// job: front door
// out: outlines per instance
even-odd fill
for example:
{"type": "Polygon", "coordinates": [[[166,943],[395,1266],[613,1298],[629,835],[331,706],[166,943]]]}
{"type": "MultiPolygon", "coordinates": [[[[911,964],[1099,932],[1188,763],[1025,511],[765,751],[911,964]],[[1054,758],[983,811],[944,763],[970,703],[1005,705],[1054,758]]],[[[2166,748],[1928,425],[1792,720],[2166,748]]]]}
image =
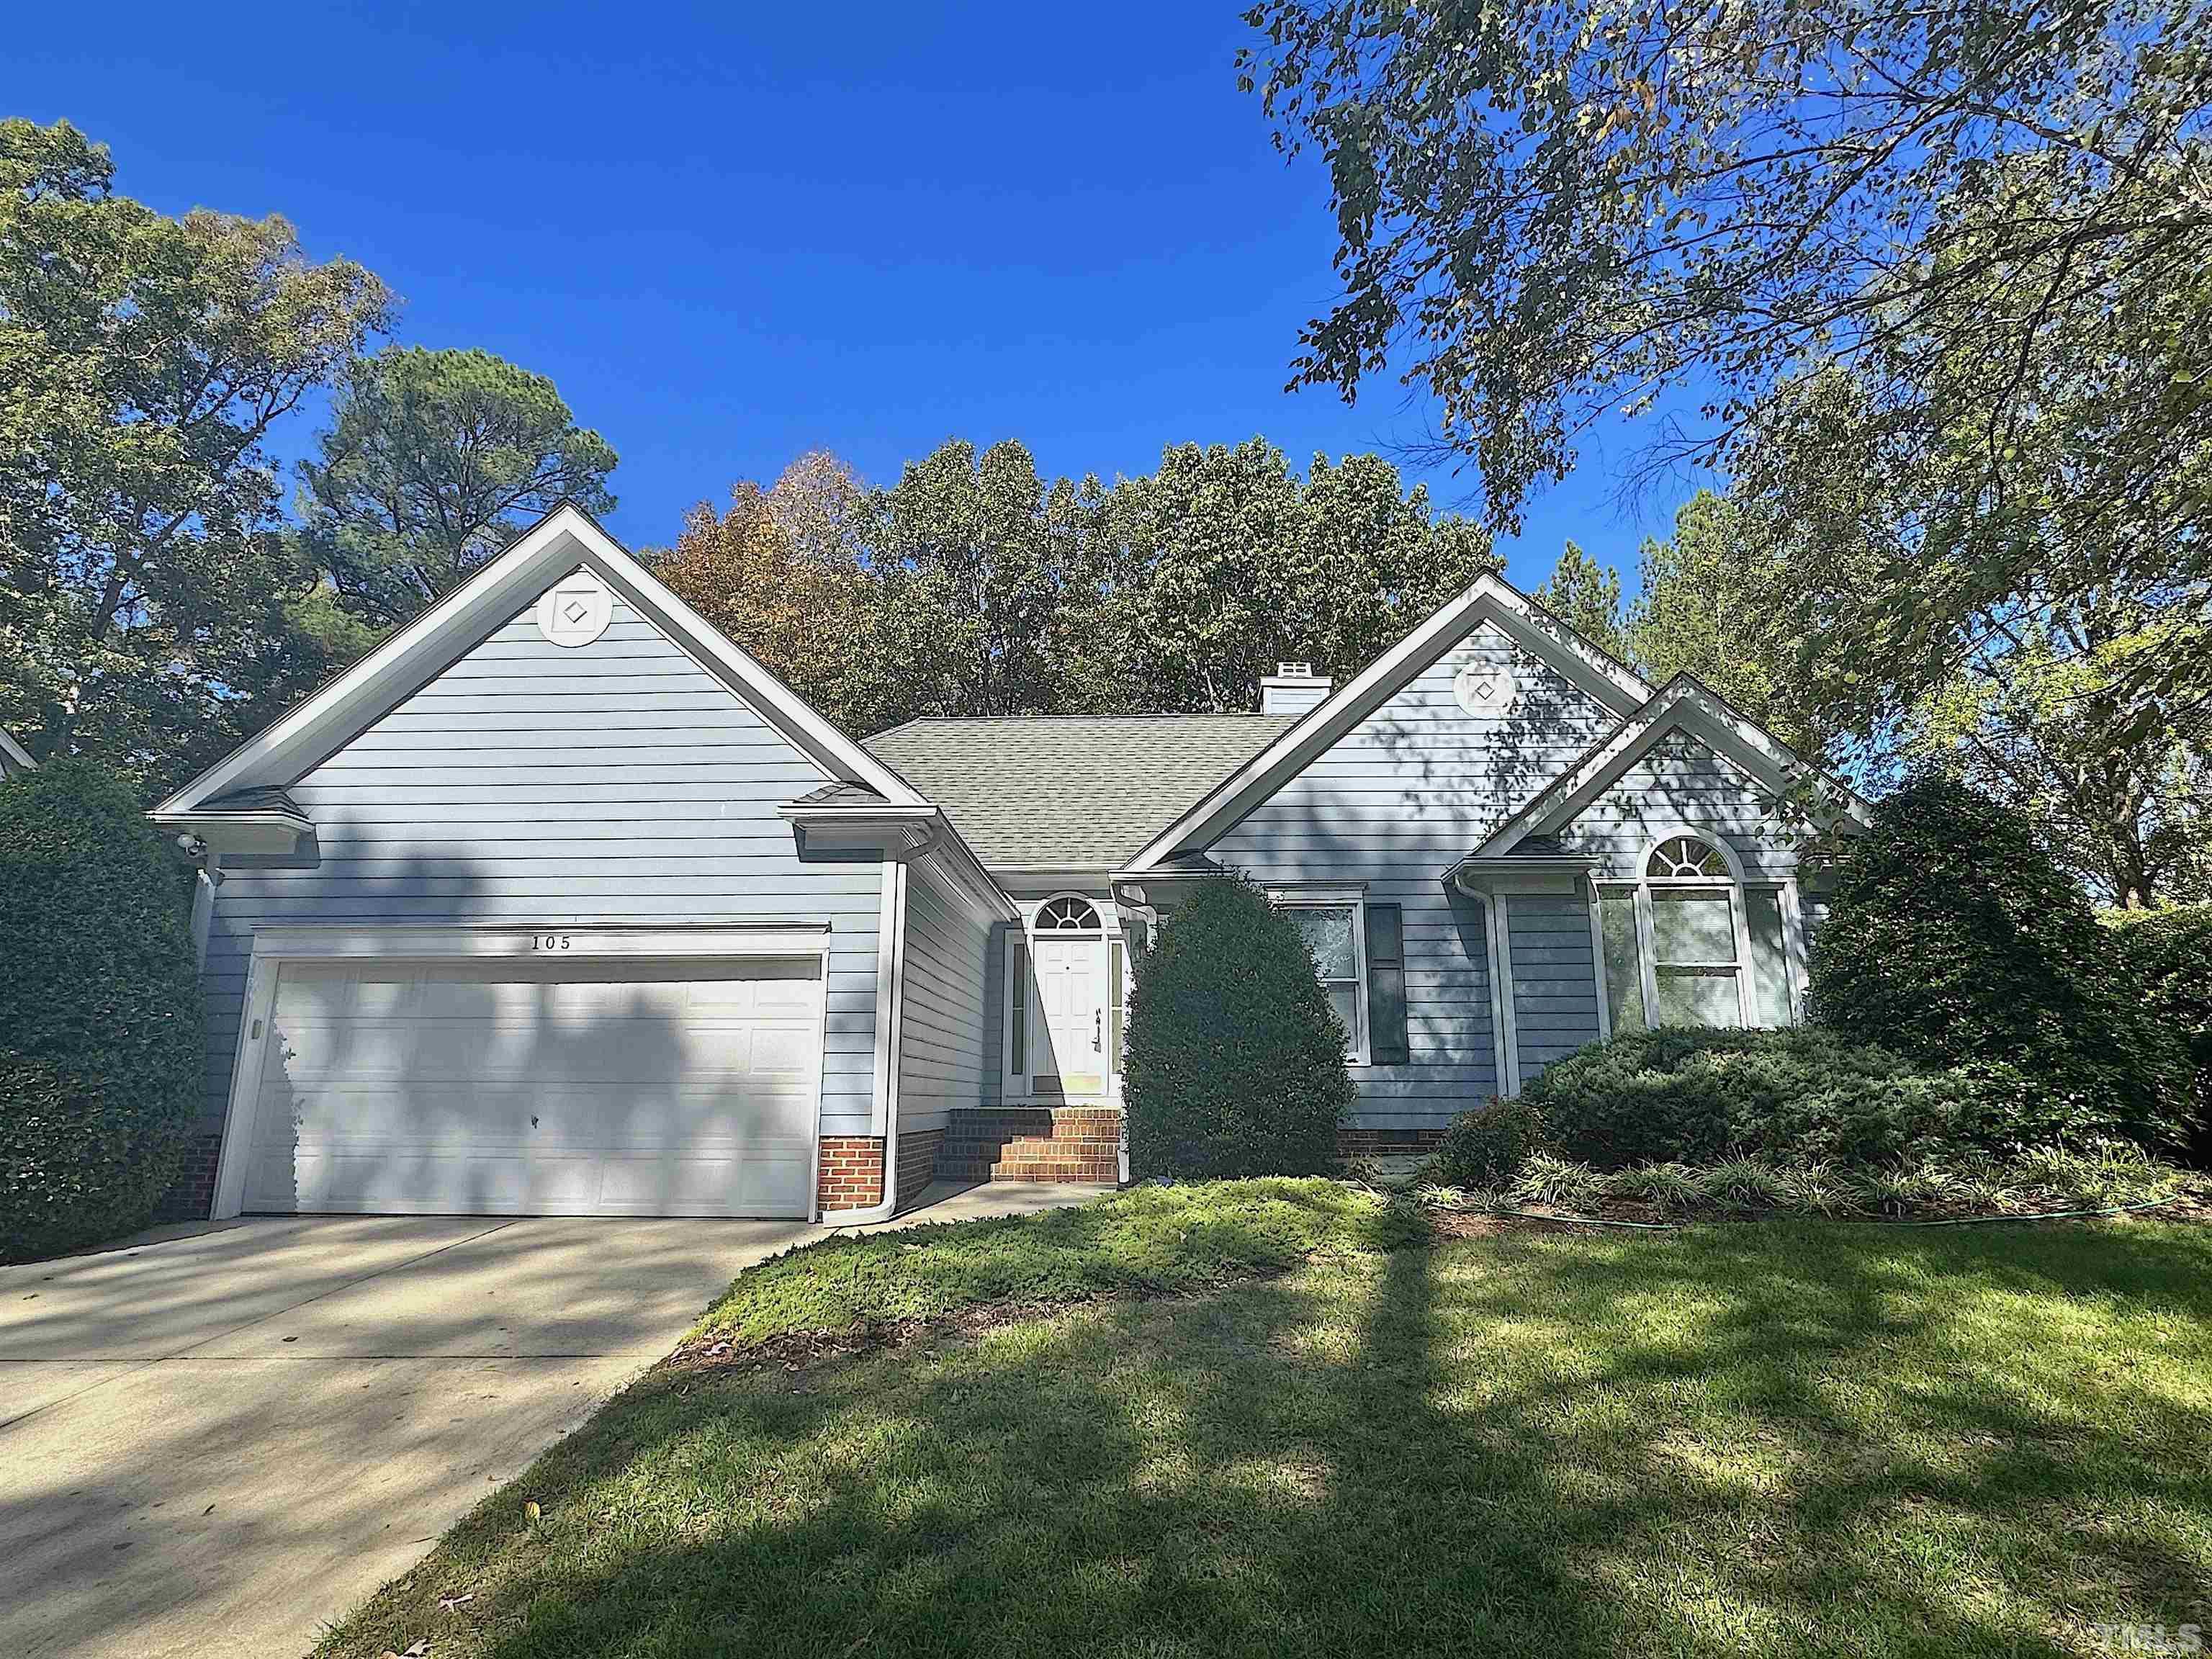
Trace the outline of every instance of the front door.
{"type": "Polygon", "coordinates": [[[1055,1082],[1066,1095],[1105,1093],[1107,1065],[1105,1022],[1104,944],[1098,939],[1057,939],[1040,937],[1034,946],[1034,975],[1037,1006],[1031,1070],[1042,1085],[1055,1082]]]}

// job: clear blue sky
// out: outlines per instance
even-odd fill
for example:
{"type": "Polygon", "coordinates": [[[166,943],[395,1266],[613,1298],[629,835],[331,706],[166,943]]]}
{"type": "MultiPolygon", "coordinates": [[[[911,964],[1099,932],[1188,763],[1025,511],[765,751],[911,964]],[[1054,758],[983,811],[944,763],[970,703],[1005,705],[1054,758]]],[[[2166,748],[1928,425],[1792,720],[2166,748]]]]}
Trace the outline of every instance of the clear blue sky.
{"type": "MultiPolygon", "coordinates": [[[[404,298],[398,337],[426,346],[481,346],[552,378],[573,409],[620,452],[613,531],[633,546],[671,539],[687,506],[825,447],[880,482],[949,436],[1025,441],[1048,473],[1149,471],[1166,442],[1270,437],[1302,468],[1312,453],[1382,449],[1419,437],[1423,422],[1395,384],[1377,384],[1351,410],[1327,392],[1283,392],[1299,325],[1330,300],[1333,233],[1319,161],[1279,157],[1255,99],[1237,91],[1237,4],[978,5],[952,15],[914,4],[660,8],[507,3],[201,7],[168,2],[80,14],[46,5],[13,17],[0,70],[0,112],[71,120],[113,150],[119,190],[169,212],[196,205],[291,218],[313,253],[357,258],[404,298]]],[[[1525,585],[1547,574],[1565,536],[1623,567],[1679,497],[1620,505],[1619,472],[1644,434],[1608,432],[1576,477],[1534,502],[1509,568],[1525,585]]],[[[1467,480],[1423,473],[1439,501],[1465,501],[1467,480]]],[[[313,425],[296,422],[281,448],[306,453],[313,425]]]]}

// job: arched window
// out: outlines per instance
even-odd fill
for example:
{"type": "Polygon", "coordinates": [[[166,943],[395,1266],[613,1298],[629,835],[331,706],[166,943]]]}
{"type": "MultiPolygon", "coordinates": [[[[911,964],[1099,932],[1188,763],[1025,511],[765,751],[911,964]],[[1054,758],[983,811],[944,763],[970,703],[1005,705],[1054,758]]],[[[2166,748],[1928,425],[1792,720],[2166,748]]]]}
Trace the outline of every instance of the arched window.
{"type": "Polygon", "coordinates": [[[1787,941],[1789,907],[1784,883],[1747,883],[1741,864],[1723,841],[1692,831],[1666,835],[1645,852],[1636,884],[1598,884],[1598,924],[1609,1029],[1619,1033],[1657,1025],[1717,1026],[1787,1025],[1795,1020],[1794,977],[1787,941]]]}
{"type": "Polygon", "coordinates": [[[1102,930],[1101,918],[1094,904],[1078,896],[1066,896],[1048,901],[1037,912],[1034,931],[1039,933],[1095,933],[1102,930]]]}

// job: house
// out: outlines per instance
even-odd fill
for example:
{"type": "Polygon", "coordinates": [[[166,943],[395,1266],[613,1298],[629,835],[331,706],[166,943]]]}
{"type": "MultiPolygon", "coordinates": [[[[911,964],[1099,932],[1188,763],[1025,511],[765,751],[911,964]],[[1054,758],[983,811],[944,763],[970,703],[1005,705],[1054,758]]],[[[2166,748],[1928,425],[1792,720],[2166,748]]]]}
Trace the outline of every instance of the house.
{"type": "Polygon", "coordinates": [[[27,751],[3,728],[0,728],[0,780],[33,769],[36,763],[27,751]]]}
{"type": "Polygon", "coordinates": [[[1119,1173],[1119,1070],[1133,954],[1192,879],[1216,868],[1244,871],[1296,914],[1345,1029],[1359,1100],[1347,1151],[1430,1146],[1454,1116],[1593,1038],[1654,1019],[1785,1024],[1802,1012],[1806,936],[1819,918],[1775,804],[1802,769],[1785,750],[1687,678],[1655,689],[1497,580],[1483,580],[1343,685],[1286,664],[1251,714],[916,720],[859,744],[838,732],[574,508],[562,508],[376,650],[156,808],[154,818],[199,849],[209,1074],[194,1202],[222,1216],[246,1210],[743,1214],[857,1220],[885,1213],[938,1175],[1111,1180],[1119,1173]]]}

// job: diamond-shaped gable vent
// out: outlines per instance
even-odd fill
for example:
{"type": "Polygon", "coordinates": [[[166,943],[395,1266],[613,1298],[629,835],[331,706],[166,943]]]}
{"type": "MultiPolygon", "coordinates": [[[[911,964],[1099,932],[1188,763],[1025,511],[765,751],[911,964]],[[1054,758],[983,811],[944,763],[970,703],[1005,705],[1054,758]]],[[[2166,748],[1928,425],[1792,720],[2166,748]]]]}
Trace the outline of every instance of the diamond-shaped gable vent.
{"type": "Polygon", "coordinates": [[[611,617],[612,596],[597,577],[588,572],[580,570],[563,579],[540,598],[536,614],[537,625],[544,637],[556,646],[573,648],[590,644],[605,632],[611,617]]]}

